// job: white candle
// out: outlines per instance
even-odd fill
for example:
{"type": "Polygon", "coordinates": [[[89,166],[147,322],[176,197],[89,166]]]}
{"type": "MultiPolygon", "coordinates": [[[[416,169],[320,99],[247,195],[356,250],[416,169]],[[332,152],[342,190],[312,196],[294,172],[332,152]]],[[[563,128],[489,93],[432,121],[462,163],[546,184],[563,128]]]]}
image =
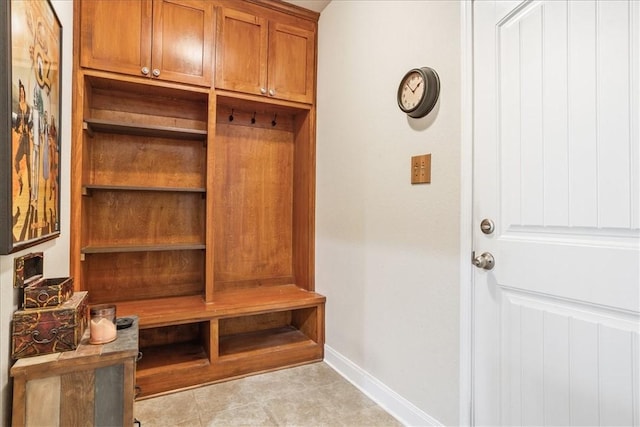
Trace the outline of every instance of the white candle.
{"type": "Polygon", "coordinates": [[[112,341],[116,339],[117,334],[117,330],[116,326],[110,319],[106,318],[92,318],[90,322],[90,342],[94,344],[98,344],[107,343],[112,341]]]}

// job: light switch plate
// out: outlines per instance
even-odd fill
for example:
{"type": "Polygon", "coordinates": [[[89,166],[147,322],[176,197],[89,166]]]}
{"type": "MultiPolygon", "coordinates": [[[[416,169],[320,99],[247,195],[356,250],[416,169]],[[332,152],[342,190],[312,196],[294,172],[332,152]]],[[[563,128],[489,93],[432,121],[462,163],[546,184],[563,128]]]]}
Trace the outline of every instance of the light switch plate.
{"type": "Polygon", "coordinates": [[[431,183],[431,154],[425,154],[423,155],[413,156],[411,159],[411,183],[416,184],[431,183]]]}

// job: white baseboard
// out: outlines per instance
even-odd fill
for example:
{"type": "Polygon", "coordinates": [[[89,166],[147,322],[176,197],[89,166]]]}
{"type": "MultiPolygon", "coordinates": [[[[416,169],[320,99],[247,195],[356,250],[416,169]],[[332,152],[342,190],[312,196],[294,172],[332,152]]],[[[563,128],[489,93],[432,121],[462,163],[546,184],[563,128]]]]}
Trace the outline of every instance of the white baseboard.
{"type": "Polygon", "coordinates": [[[324,361],[337,372],[360,390],[405,426],[441,426],[444,425],[411,403],[377,379],[348,359],[330,347],[325,344],[325,356],[324,361]]]}

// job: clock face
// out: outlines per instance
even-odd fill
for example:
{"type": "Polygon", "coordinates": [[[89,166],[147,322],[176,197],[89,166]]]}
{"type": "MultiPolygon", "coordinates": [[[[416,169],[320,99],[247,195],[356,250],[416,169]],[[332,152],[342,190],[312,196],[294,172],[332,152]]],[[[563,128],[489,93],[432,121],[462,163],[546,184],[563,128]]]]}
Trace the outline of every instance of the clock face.
{"type": "Polygon", "coordinates": [[[426,83],[421,74],[417,72],[410,72],[405,78],[402,83],[401,90],[401,99],[400,99],[402,106],[405,111],[412,111],[419,105],[424,95],[426,83]]]}
{"type": "Polygon", "coordinates": [[[440,86],[439,76],[431,67],[414,68],[406,73],[402,79],[398,88],[397,97],[397,102],[400,109],[410,117],[415,118],[419,118],[428,114],[435,106],[439,96],[440,86]]]}

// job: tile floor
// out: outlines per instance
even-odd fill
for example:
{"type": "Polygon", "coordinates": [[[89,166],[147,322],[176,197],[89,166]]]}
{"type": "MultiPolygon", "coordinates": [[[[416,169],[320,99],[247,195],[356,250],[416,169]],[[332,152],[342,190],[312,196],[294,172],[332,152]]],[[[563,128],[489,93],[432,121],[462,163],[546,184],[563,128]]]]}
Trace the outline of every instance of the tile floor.
{"type": "Polygon", "coordinates": [[[203,387],[136,402],[134,409],[135,417],[142,423],[142,427],[173,426],[205,427],[210,426],[365,426],[395,427],[402,425],[327,365],[321,362],[203,387]]]}

